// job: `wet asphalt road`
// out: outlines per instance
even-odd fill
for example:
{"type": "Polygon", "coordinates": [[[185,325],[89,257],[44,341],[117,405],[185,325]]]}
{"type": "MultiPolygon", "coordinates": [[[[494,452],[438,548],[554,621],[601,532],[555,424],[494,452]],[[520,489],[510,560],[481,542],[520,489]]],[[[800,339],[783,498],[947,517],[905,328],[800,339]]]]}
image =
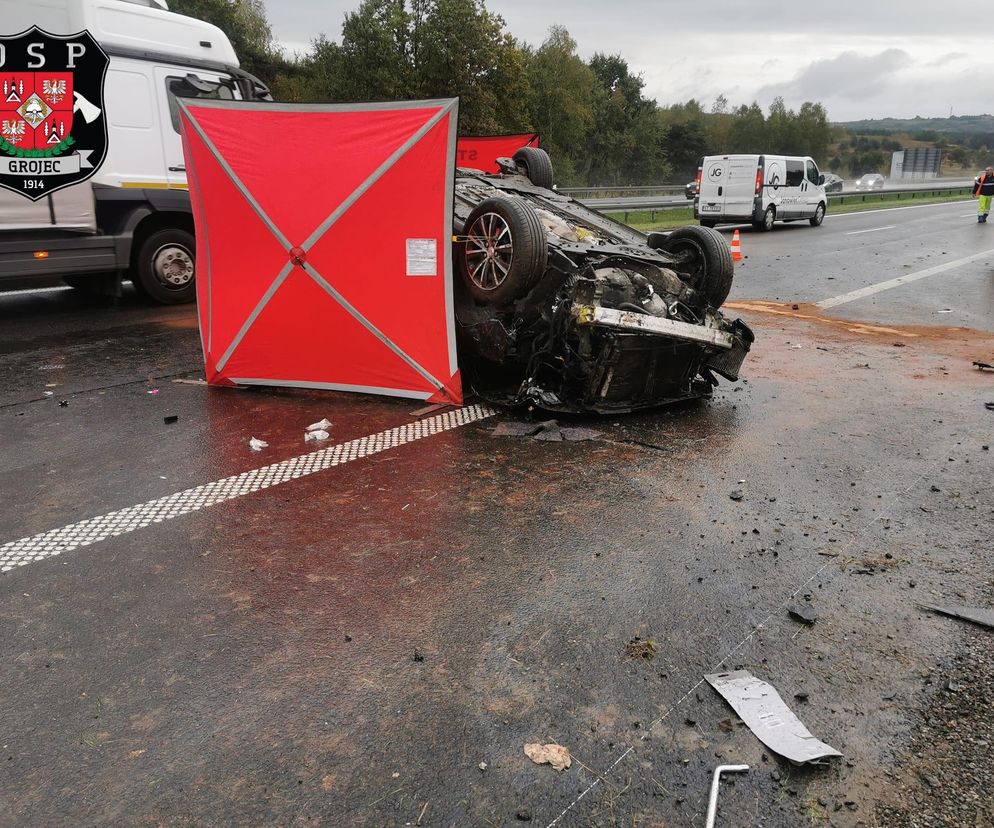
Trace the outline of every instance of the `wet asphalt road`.
{"type": "MultiPolygon", "coordinates": [[[[994,439],[994,376],[973,369],[972,359],[994,357],[994,275],[985,258],[823,312],[814,302],[994,248],[994,227],[975,227],[970,204],[829,218],[817,231],[799,223],[768,234],[742,233],[745,254],[731,300],[758,334],[740,384],[723,386],[710,402],[656,413],[584,421],[604,438],[578,444],[492,436],[502,413],[16,568],[0,576],[2,825],[519,825],[702,825],[711,770],[721,762],[749,762],[754,770],[722,787],[719,826],[875,825],[898,791],[920,783],[911,749],[915,716],[930,705],[966,635],[958,622],[924,613],[918,602],[992,604],[990,446],[994,439]],[[827,769],[795,769],[765,750],[706,683],[703,673],[740,666],[773,683],[811,730],[846,756],[827,769]],[[563,743],[575,759],[564,773],[530,763],[521,748],[533,741],[563,743]],[[623,650],[633,636],[657,642],[654,660],[632,661],[623,650]],[[796,624],[783,609],[790,602],[811,603],[819,617],[812,628],[796,624]]],[[[414,422],[419,403],[324,393],[215,390],[198,385],[199,347],[192,308],[148,309],[128,295],[116,309],[68,291],[0,296],[0,530],[3,544],[304,454],[303,426],[327,416],[335,445],[414,422]],[[261,455],[246,447],[252,435],[271,444],[261,455]]],[[[989,789],[980,792],[976,826],[994,820],[989,789]]]]}

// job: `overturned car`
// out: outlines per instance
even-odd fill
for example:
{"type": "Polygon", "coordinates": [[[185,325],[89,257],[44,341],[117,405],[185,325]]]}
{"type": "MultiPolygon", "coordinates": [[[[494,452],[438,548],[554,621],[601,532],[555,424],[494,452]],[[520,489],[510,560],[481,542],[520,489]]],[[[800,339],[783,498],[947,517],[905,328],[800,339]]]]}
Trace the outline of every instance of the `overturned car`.
{"type": "Polygon", "coordinates": [[[500,175],[459,168],[456,175],[454,211],[454,261],[461,278],[455,281],[455,307],[461,366],[465,383],[483,398],[496,402],[533,404],[546,410],[576,412],[617,412],[635,410],[709,395],[719,376],[734,381],[755,337],[742,320],[727,321],[719,311],[731,288],[734,266],[724,237],[707,227],[690,226],[646,236],[552,190],[552,162],[543,150],[525,146],[511,159],[499,159],[500,175]]]}

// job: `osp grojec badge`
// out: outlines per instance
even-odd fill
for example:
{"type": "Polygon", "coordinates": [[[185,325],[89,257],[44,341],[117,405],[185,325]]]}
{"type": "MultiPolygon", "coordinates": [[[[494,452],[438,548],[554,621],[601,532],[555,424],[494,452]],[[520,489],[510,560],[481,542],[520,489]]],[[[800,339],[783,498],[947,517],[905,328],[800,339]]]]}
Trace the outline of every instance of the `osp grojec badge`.
{"type": "Polygon", "coordinates": [[[85,31],[69,36],[54,35],[35,27],[20,34],[0,37],[0,187],[20,193],[34,201],[60,189],[88,179],[99,169],[107,154],[107,130],[104,109],[104,80],[109,59],[92,36],[85,31]]]}

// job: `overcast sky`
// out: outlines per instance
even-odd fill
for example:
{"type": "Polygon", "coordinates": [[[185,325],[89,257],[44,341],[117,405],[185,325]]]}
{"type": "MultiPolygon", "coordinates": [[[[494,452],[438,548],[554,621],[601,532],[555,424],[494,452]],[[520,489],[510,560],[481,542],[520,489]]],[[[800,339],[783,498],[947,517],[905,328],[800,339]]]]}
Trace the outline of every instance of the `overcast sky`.
{"type": "MultiPolygon", "coordinates": [[[[620,53],[645,80],[647,94],[663,105],[697,98],[708,106],[721,93],[734,105],[758,100],[764,110],[775,95],[782,95],[791,109],[808,99],[823,103],[833,121],[872,117],[924,117],[989,113],[994,111],[994,5],[973,0],[900,0],[834,0],[830,2],[776,2],[772,0],[615,0],[488,0],[487,7],[503,17],[512,36],[534,45],[540,44],[552,24],[564,25],[577,42],[580,55],[586,58],[595,52],[620,53]]],[[[357,8],[360,0],[265,0],[275,35],[288,52],[304,51],[314,36],[322,31],[332,40],[339,40],[344,13],[357,8]]]]}

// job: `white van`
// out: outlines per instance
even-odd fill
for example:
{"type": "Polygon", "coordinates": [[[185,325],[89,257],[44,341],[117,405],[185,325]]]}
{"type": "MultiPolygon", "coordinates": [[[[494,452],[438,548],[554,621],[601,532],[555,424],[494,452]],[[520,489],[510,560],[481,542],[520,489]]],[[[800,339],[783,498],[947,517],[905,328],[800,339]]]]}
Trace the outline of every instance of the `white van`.
{"type": "Polygon", "coordinates": [[[694,216],[704,226],[712,227],[719,223],[751,222],[756,229],[770,231],[776,221],[808,220],[813,227],[822,223],[827,207],[827,199],[824,188],[824,177],[811,157],[740,154],[704,157],[698,171],[698,193],[694,201],[694,216]]]}
{"type": "Polygon", "coordinates": [[[52,34],[68,35],[87,29],[110,58],[104,87],[109,149],[104,163],[92,178],[33,203],[8,190],[0,190],[0,282],[20,286],[24,280],[61,278],[71,285],[118,294],[122,277],[132,281],[139,292],[160,303],[191,302],[195,296],[195,255],[194,230],[179,127],[177,98],[272,99],[262,82],[239,68],[237,55],[224,32],[211,24],[167,11],[166,0],[0,0],[0,35],[13,35],[36,25],[52,34]]]}

